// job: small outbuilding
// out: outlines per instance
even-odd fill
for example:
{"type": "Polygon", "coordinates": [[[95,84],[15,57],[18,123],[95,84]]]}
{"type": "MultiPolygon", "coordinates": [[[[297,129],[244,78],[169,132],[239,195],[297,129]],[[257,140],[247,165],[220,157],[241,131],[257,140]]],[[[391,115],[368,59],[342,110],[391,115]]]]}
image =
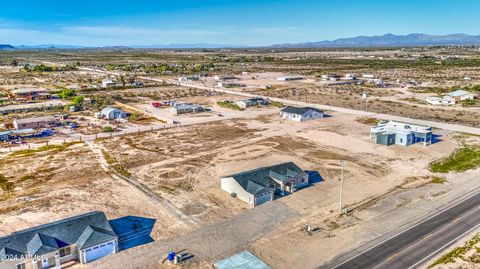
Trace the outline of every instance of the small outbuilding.
{"type": "Polygon", "coordinates": [[[289,81],[302,80],[305,78],[302,76],[293,75],[291,76],[285,76],[279,77],[278,76],[277,81],[289,81]]]}
{"type": "Polygon", "coordinates": [[[451,105],[455,105],[456,101],[454,98],[446,95],[446,96],[441,97],[433,96],[426,97],[425,101],[430,104],[435,105],[444,105],[446,106],[451,105]]]}
{"type": "Polygon", "coordinates": [[[21,88],[13,90],[11,92],[15,97],[15,99],[30,100],[44,100],[51,99],[52,95],[48,93],[46,89],[42,88],[21,88]]]}
{"type": "Polygon", "coordinates": [[[257,106],[268,105],[269,103],[268,101],[263,98],[249,98],[251,99],[240,100],[242,101],[237,101],[236,103],[239,107],[244,109],[248,107],[257,106]]]}
{"type": "Polygon", "coordinates": [[[50,126],[54,124],[58,120],[53,116],[46,116],[42,117],[36,117],[19,119],[15,119],[13,122],[14,128],[18,130],[22,129],[39,128],[45,128],[50,126]]]}
{"type": "Polygon", "coordinates": [[[116,81],[111,78],[107,78],[102,81],[102,86],[103,88],[114,87],[116,86],[116,81]]]}
{"type": "Polygon", "coordinates": [[[472,100],[475,98],[475,95],[469,92],[462,89],[460,89],[446,94],[446,96],[448,96],[457,100],[457,101],[472,100]]]}
{"type": "Polygon", "coordinates": [[[171,107],[169,109],[170,112],[175,115],[183,114],[188,113],[195,113],[207,111],[206,110],[202,105],[190,103],[182,103],[178,104],[175,104],[171,107]]]}
{"type": "Polygon", "coordinates": [[[302,121],[311,120],[324,117],[324,112],[321,110],[315,108],[309,107],[297,107],[287,106],[281,110],[280,114],[283,119],[287,119],[295,121],[302,121]]]}
{"type": "Polygon", "coordinates": [[[117,108],[109,106],[103,109],[102,110],[98,116],[101,118],[103,118],[111,120],[119,119],[123,119],[127,117],[127,113],[117,108]]]}

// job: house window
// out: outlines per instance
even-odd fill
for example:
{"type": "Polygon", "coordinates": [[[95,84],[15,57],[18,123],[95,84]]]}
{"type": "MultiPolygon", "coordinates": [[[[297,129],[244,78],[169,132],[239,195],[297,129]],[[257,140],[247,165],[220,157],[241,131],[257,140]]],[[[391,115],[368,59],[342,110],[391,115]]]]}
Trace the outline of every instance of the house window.
{"type": "Polygon", "coordinates": [[[24,263],[19,263],[21,264],[17,264],[16,267],[18,269],[26,269],[26,264],[24,263]]]}
{"type": "Polygon", "coordinates": [[[301,181],[301,183],[305,183],[307,181],[306,178],[302,178],[301,181]]]}
{"type": "Polygon", "coordinates": [[[403,138],[401,138],[400,141],[400,143],[403,143],[403,138]]]}
{"type": "Polygon", "coordinates": [[[66,247],[61,249],[60,249],[59,253],[61,258],[62,257],[63,257],[71,255],[71,249],[70,247],[66,247]]]}

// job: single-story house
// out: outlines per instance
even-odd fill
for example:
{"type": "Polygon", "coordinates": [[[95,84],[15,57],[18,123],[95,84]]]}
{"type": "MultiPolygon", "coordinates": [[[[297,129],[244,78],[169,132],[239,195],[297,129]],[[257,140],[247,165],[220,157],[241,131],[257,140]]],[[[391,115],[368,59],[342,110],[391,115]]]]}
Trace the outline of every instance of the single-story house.
{"type": "Polygon", "coordinates": [[[116,85],[115,79],[114,81],[112,78],[107,78],[108,79],[104,79],[102,82],[102,87],[104,88],[111,87],[115,87],[116,85]]]}
{"type": "Polygon", "coordinates": [[[52,95],[45,90],[47,89],[39,88],[21,88],[13,90],[11,92],[15,97],[15,99],[28,100],[44,100],[51,99],[52,95]]]}
{"type": "Polygon", "coordinates": [[[277,81],[289,81],[302,80],[305,78],[302,76],[281,76],[283,77],[279,77],[278,76],[277,81]]]}
{"type": "Polygon", "coordinates": [[[178,81],[182,82],[191,81],[197,81],[201,78],[200,77],[196,75],[191,75],[193,76],[182,76],[178,78],[178,81]]]}
{"type": "Polygon", "coordinates": [[[460,101],[467,100],[473,100],[475,97],[475,95],[469,92],[462,89],[460,89],[446,94],[446,96],[452,97],[458,101],[459,99],[460,101]]]}
{"type": "Polygon", "coordinates": [[[226,75],[220,76],[216,75],[215,77],[214,75],[214,80],[226,81],[229,80],[237,80],[238,78],[233,75],[226,75]]]}
{"type": "Polygon", "coordinates": [[[240,100],[242,101],[237,101],[236,103],[239,107],[244,109],[248,107],[254,106],[267,105],[269,104],[269,102],[263,98],[249,98],[251,99],[240,100]]]}
{"type": "Polygon", "coordinates": [[[218,87],[227,87],[225,88],[232,87],[245,87],[246,85],[242,83],[234,82],[218,82],[218,87]]]}
{"type": "Polygon", "coordinates": [[[456,101],[454,98],[446,95],[442,97],[444,98],[433,96],[426,97],[425,101],[430,104],[435,105],[455,105],[456,101]]]}
{"type": "Polygon", "coordinates": [[[293,162],[288,162],[266,167],[263,167],[224,177],[221,178],[221,188],[232,195],[253,206],[259,205],[274,199],[276,194],[283,196],[288,193],[292,193],[299,189],[308,185],[309,183],[309,176],[293,162]]]}
{"type": "Polygon", "coordinates": [[[24,230],[18,231],[6,236],[0,238],[0,268],[4,269],[57,268],[61,268],[61,265],[72,260],[78,260],[83,264],[93,261],[112,254],[118,252],[118,237],[113,230],[104,213],[97,211],[93,211],[88,213],[45,224],[24,230]]]}
{"type": "Polygon", "coordinates": [[[44,128],[48,127],[58,121],[57,120],[54,116],[45,116],[43,117],[35,117],[31,118],[15,119],[13,122],[14,128],[18,130],[22,129],[39,128],[44,128]]]}
{"type": "Polygon", "coordinates": [[[335,74],[324,74],[326,75],[321,75],[321,79],[324,81],[337,81],[340,77],[339,75],[335,74]]]}
{"type": "Polygon", "coordinates": [[[311,120],[324,117],[324,112],[321,110],[315,108],[307,107],[297,107],[287,106],[280,111],[280,114],[283,119],[288,119],[296,121],[302,121],[311,120]]]}
{"type": "Polygon", "coordinates": [[[432,128],[430,127],[399,122],[393,121],[385,121],[380,123],[376,126],[371,128],[370,134],[370,138],[378,144],[387,145],[387,146],[395,144],[399,145],[406,146],[419,142],[423,142],[424,146],[426,146],[432,143],[432,128]]]}
{"type": "Polygon", "coordinates": [[[178,104],[175,104],[171,107],[169,109],[170,112],[175,115],[183,114],[188,113],[194,113],[201,112],[205,111],[205,109],[202,105],[190,103],[182,103],[178,104]]]}
{"type": "Polygon", "coordinates": [[[103,108],[99,115],[101,119],[102,118],[108,119],[110,120],[119,119],[123,119],[127,117],[127,113],[117,108],[109,106],[110,107],[103,108]]]}

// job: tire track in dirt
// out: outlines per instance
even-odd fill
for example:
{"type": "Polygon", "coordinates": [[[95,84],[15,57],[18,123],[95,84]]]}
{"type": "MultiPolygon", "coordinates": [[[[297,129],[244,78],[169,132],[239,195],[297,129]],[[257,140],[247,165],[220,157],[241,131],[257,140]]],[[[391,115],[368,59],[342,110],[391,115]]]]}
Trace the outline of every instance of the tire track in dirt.
{"type": "Polygon", "coordinates": [[[91,141],[87,141],[86,143],[92,151],[103,170],[111,177],[118,180],[122,180],[133,187],[140,191],[156,202],[163,206],[170,215],[180,223],[189,226],[196,224],[195,220],[189,217],[184,214],[176,207],[168,201],[164,199],[149,188],[137,180],[132,176],[128,176],[122,175],[115,171],[107,161],[102,151],[102,149],[104,150],[103,146],[97,143],[91,141]]]}

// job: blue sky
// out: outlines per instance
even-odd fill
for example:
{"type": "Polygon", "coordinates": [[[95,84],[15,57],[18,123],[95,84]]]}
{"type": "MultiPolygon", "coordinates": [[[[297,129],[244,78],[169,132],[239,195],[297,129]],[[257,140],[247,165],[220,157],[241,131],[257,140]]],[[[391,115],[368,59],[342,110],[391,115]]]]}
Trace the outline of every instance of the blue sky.
{"type": "Polygon", "coordinates": [[[15,0],[2,5],[0,9],[0,43],[19,45],[56,44],[69,44],[91,46],[207,43],[214,44],[267,45],[275,43],[316,41],[363,35],[379,35],[388,33],[401,34],[416,33],[439,34],[461,33],[480,34],[480,22],[477,15],[480,10],[480,1],[476,0],[312,0],[239,0],[235,1],[205,0],[129,0],[15,0]]]}

